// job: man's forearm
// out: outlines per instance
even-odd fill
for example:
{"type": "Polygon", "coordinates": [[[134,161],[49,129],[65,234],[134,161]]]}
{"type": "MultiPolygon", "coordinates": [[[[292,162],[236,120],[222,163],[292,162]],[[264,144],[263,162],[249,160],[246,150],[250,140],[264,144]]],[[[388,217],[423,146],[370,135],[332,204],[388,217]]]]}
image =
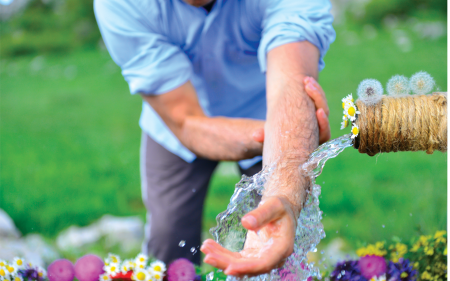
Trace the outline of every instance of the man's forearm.
{"type": "Polygon", "coordinates": [[[202,116],[204,117],[187,117],[180,132],[179,138],[183,144],[197,155],[206,158],[214,160],[228,160],[233,161],[251,158],[262,154],[262,143],[255,141],[252,136],[253,132],[264,126],[264,121],[239,118],[211,117],[202,116]]]}
{"type": "Polygon", "coordinates": [[[317,77],[318,67],[318,49],[308,42],[304,41],[281,46],[270,51],[268,55],[267,87],[268,105],[267,120],[265,126],[265,144],[263,154],[263,159],[265,166],[276,161],[277,165],[265,196],[275,195],[284,197],[294,205],[294,212],[298,213],[303,205],[306,194],[306,188],[309,184],[299,172],[299,166],[307,160],[309,155],[318,145],[318,127],[315,112],[315,107],[313,102],[305,92],[303,81],[305,76],[317,77]]]}

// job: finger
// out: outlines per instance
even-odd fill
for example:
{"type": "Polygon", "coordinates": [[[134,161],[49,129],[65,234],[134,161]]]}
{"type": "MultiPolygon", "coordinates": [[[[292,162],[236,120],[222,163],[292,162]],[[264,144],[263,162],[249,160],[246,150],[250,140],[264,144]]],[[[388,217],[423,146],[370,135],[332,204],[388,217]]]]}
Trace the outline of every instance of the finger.
{"type": "Polygon", "coordinates": [[[264,128],[260,128],[258,129],[254,132],[252,136],[255,141],[258,142],[263,143],[264,141],[264,128]]]}
{"type": "Polygon", "coordinates": [[[285,212],[285,208],[284,204],[280,199],[276,197],[272,197],[264,201],[264,203],[259,205],[256,209],[250,212],[243,217],[241,221],[242,224],[246,229],[256,231],[260,228],[274,220],[280,218],[283,214],[285,212]]]}
{"type": "Polygon", "coordinates": [[[316,109],[321,108],[323,108],[328,117],[329,113],[329,110],[325,94],[323,90],[319,84],[311,77],[306,77],[304,80],[305,85],[305,89],[307,93],[315,103],[316,109]]]}
{"type": "Polygon", "coordinates": [[[211,253],[206,255],[203,261],[208,264],[219,269],[224,270],[230,266],[233,262],[236,262],[236,259],[227,255],[223,255],[215,253],[211,253]]]}
{"type": "Polygon", "coordinates": [[[286,250],[287,246],[284,241],[280,243],[274,243],[265,251],[259,255],[253,258],[247,258],[238,260],[238,262],[234,262],[229,265],[224,272],[225,274],[230,275],[238,276],[247,275],[257,275],[270,272],[274,268],[283,260],[288,256],[286,250]]]}
{"type": "Polygon", "coordinates": [[[200,249],[203,253],[207,254],[211,253],[215,253],[230,254],[236,257],[241,256],[237,253],[235,253],[228,250],[223,247],[212,239],[208,239],[204,241],[200,249]]]}
{"type": "Polygon", "coordinates": [[[318,122],[319,128],[319,144],[322,144],[330,139],[331,135],[330,129],[329,120],[327,116],[322,108],[321,108],[317,110],[316,114],[318,122]]]}

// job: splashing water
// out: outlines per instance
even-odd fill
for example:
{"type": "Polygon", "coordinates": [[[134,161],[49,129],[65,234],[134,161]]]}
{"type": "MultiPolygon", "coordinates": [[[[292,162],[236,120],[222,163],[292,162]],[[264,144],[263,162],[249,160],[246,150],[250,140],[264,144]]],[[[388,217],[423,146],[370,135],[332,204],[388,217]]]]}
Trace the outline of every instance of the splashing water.
{"type": "MultiPolygon", "coordinates": [[[[317,251],[317,244],[326,236],[321,222],[322,216],[322,212],[319,207],[319,196],[321,192],[321,186],[315,183],[315,179],[320,175],[327,160],[335,157],[346,148],[352,145],[351,133],[325,143],[316,149],[310,156],[308,160],[299,168],[299,172],[311,178],[311,188],[299,217],[294,242],[294,252],[287,259],[285,265],[281,268],[272,270],[269,274],[265,274],[254,277],[245,277],[241,279],[232,276],[228,276],[227,281],[242,280],[256,281],[297,280],[306,280],[311,277],[321,278],[319,270],[313,263],[309,264],[306,257],[308,252],[317,251]]],[[[260,202],[265,185],[275,167],[265,167],[262,171],[252,177],[243,176],[240,182],[236,185],[234,193],[231,198],[226,210],[218,215],[216,219],[218,225],[210,230],[216,242],[229,250],[237,252],[243,249],[246,237],[247,231],[241,224],[241,218],[250,211],[256,208],[260,202]]]]}

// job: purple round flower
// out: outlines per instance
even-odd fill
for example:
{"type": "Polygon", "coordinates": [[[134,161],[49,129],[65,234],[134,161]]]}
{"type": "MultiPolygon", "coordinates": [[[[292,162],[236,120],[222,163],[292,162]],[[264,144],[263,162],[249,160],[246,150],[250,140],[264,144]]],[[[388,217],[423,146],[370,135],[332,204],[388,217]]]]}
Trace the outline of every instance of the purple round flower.
{"type": "Polygon", "coordinates": [[[413,268],[408,259],[406,259],[400,258],[398,263],[395,263],[391,261],[389,262],[387,270],[387,280],[394,281],[412,281],[416,280],[417,276],[417,271],[413,269],[413,268]]]}
{"type": "Polygon", "coordinates": [[[383,257],[378,256],[374,255],[368,255],[363,257],[358,261],[358,263],[359,267],[362,275],[363,276],[367,279],[370,279],[375,276],[378,277],[386,273],[387,265],[386,267],[386,262],[383,257]]]}
{"type": "Polygon", "coordinates": [[[188,260],[184,258],[179,258],[171,263],[169,267],[168,266],[167,275],[168,281],[190,281],[194,280],[196,276],[195,269],[194,265],[188,260]]]}
{"type": "Polygon", "coordinates": [[[358,261],[344,261],[337,264],[335,270],[331,273],[330,278],[330,280],[335,281],[368,281],[361,274],[360,269],[358,263],[358,261]]]}

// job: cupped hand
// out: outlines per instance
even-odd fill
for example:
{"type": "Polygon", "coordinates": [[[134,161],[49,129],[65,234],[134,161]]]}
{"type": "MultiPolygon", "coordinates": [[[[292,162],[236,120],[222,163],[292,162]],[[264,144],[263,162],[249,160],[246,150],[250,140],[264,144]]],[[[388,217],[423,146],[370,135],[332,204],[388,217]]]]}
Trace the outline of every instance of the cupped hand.
{"type": "MultiPolygon", "coordinates": [[[[313,101],[314,101],[316,110],[316,116],[318,121],[319,129],[319,144],[322,144],[330,139],[331,135],[329,122],[328,118],[329,114],[329,110],[326,98],[325,93],[321,87],[315,79],[311,77],[305,77],[303,82],[304,82],[306,92],[313,101]]],[[[264,142],[264,128],[260,128],[253,132],[253,139],[258,142],[264,142]]]]}
{"type": "Polygon", "coordinates": [[[213,240],[209,239],[203,243],[201,250],[205,255],[204,262],[223,270],[226,275],[240,276],[247,275],[252,276],[270,272],[274,268],[282,266],[285,260],[293,251],[294,240],[296,225],[296,221],[292,205],[287,199],[280,196],[274,196],[263,200],[257,208],[244,216],[241,221],[243,225],[248,231],[244,248],[241,252],[232,252],[224,248],[213,240]]]}

